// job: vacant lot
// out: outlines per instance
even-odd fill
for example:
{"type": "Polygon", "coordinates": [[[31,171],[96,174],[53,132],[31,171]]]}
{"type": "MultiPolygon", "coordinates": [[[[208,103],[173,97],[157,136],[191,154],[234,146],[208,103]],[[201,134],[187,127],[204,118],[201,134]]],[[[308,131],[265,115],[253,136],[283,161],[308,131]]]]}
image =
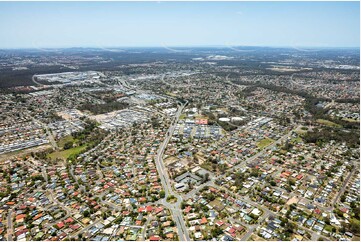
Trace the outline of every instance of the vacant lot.
{"type": "Polygon", "coordinates": [[[269,145],[274,142],[274,140],[269,138],[266,138],[261,140],[257,143],[257,147],[261,149],[269,145]]]}
{"type": "Polygon", "coordinates": [[[72,141],[75,142],[74,138],[70,135],[69,135],[67,136],[66,136],[60,139],[57,143],[59,147],[63,148],[65,143],[70,142],[68,141],[72,141]]]}
{"type": "Polygon", "coordinates": [[[331,127],[341,127],[341,126],[331,121],[323,119],[317,119],[317,122],[324,125],[331,127]]]}
{"type": "Polygon", "coordinates": [[[54,160],[58,158],[65,160],[69,158],[69,156],[81,153],[82,151],[86,149],[87,145],[83,145],[81,146],[75,147],[67,150],[61,151],[57,151],[50,154],[49,155],[50,158],[54,160]]]}

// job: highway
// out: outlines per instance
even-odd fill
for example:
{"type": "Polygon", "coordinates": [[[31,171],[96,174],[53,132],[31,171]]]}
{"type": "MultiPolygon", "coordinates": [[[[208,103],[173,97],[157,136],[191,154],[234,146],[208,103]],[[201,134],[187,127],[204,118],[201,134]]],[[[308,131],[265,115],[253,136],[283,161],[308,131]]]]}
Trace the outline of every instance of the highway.
{"type": "Polygon", "coordinates": [[[173,191],[168,173],[165,168],[162,157],[167,146],[171,138],[174,131],[179,118],[183,110],[187,103],[180,105],[175,116],[174,120],[173,120],[164,140],[160,146],[155,160],[156,162],[156,167],[158,172],[160,176],[162,186],[165,192],[165,198],[158,202],[169,209],[170,209],[173,219],[176,224],[178,230],[179,240],[184,241],[189,241],[190,239],[188,231],[183,218],[181,209],[180,208],[182,200],[182,197],[173,191]],[[173,204],[166,202],[166,198],[172,194],[177,200],[177,202],[173,204]]]}
{"type": "Polygon", "coordinates": [[[32,80],[36,85],[40,86],[44,86],[44,85],[36,81],[35,78],[37,74],[36,74],[32,76],[32,80]]]}

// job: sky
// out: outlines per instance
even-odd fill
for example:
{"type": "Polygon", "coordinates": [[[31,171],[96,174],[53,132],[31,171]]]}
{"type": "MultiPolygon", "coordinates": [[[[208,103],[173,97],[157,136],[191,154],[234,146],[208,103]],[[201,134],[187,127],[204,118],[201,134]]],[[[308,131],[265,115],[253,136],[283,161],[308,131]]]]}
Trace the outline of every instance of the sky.
{"type": "Polygon", "coordinates": [[[161,47],[184,46],[252,46],[297,47],[360,47],[360,2],[0,2],[0,48],[28,48],[95,47],[103,48],[112,47],[161,47]]]}

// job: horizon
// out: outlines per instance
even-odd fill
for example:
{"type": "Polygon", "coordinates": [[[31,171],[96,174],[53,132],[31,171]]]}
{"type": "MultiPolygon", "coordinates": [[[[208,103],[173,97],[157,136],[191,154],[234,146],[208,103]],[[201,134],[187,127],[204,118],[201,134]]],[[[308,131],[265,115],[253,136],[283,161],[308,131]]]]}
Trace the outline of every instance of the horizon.
{"type": "Polygon", "coordinates": [[[185,45],[183,46],[166,46],[166,47],[162,46],[106,46],[102,47],[92,46],[80,46],[60,47],[62,46],[56,47],[57,46],[51,47],[42,46],[40,47],[18,47],[0,48],[0,50],[30,50],[53,49],[97,49],[107,51],[106,47],[107,48],[118,49],[122,48],[125,49],[138,49],[155,48],[159,49],[176,48],[218,48],[222,49],[241,48],[254,48],[285,49],[295,49],[299,48],[318,49],[324,50],[333,49],[360,49],[360,46],[329,46],[325,47],[319,46],[265,46],[235,45],[230,46],[224,45],[191,45],[187,46],[185,45]]]}
{"type": "Polygon", "coordinates": [[[360,48],[360,2],[354,2],[0,2],[0,9],[3,13],[0,17],[0,28],[4,31],[0,33],[0,49],[73,48],[135,48],[168,47],[172,48],[217,47],[238,47],[242,46],[284,48],[302,47],[309,48],[360,48]],[[40,11],[42,14],[33,14],[40,11]]]}

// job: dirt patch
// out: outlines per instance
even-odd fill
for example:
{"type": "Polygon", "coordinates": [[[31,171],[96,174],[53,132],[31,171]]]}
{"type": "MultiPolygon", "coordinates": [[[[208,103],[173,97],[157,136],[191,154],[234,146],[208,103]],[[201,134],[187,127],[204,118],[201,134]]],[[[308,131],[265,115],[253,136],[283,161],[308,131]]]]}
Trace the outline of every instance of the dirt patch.
{"type": "Polygon", "coordinates": [[[296,204],[295,203],[297,204],[299,200],[298,198],[294,197],[293,197],[287,201],[286,205],[296,204]]]}

